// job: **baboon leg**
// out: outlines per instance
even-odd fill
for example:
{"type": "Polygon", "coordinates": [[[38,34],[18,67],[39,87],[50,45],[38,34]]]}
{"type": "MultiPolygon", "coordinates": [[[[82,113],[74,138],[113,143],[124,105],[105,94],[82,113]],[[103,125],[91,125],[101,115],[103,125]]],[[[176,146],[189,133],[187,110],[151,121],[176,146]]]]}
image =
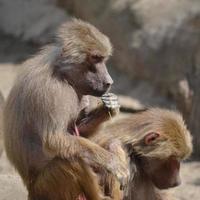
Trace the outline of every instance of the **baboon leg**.
{"type": "Polygon", "coordinates": [[[121,190],[120,189],[120,184],[118,180],[112,175],[107,173],[103,173],[99,176],[101,177],[100,180],[100,185],[102,185],[103,192],[106,196],[107,199],[106,200],[108,199],[113,200],[122,200],[123,195],[121,190]]]}
{"type": "MultiPolygon", "coordinates": [[[[106,196],[110,197],[111,200],[122,200],[123,198],[123,192],[120,188],[120,184],[118,180],[111,174],[104,171],[105,172],[101,172],[100,170],[99,174],[100,180],[100,185],[102,185],[103,192],[106,196]]],[[[112,153],[119,157],[119,158],[122,162],[127,164],[127,168],[128,166],[128,161],[126,155],[126,153],[122,147],[122,146],[121,142],[117,139],[114,139],[112,140],[102,144],[97,142],[99,144],[107,150],[112,153]]]]}
{"type": "Polygon", "coordinates": [[[122,200],[123,198],[122,199],[123,195],[122,197],[122,191],[120,189],[120,185],[118,181],[117,181],[115,177],[112,176],[112,188],[110,190],[110,195],[113,200],[122,200]]]}
{"type": "Polygon", "coordinates": [[[100,187],[98,183],[98,180],[96,176],[92,171],[82,160],[76,161],[70,161],[58,158],[56,158],[50,162],[40,174],[37,178],[30,190],[29,200],[79,200],[82,195],[87,200],[103,200],[103,197],[101,197],[100,187]]]}

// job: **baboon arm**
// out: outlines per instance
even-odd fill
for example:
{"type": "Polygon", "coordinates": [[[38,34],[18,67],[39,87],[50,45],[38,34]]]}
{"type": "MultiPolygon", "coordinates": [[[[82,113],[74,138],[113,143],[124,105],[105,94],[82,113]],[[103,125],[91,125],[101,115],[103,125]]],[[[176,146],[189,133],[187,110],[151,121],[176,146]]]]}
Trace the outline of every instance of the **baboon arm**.
{"type": "Polygon", "coordinates": [[[94,109],[88,113],[85,117],[77,120],[77,123],[76,123],[81,136],[85,137],[89,137],[89,136],[93,135],[93,133],[97,131],[97,130],[103,122],[109,120],[111,114],[109,114],[108,108],[107,108],[103,105],[101,105],[94,109]]]}
{"type": "Polygon", "coordinates": [[[44,145],[45,150],[55,156],[57,156],[68,159],[79,158],[83,159],[84,161],[90,165],[95,167],[104,166],[108,166],[107,163],[112,160],[112,154],[96,144],[84,138],[75,136],[68,134],[52,134],[48,136],[44,145]]]}

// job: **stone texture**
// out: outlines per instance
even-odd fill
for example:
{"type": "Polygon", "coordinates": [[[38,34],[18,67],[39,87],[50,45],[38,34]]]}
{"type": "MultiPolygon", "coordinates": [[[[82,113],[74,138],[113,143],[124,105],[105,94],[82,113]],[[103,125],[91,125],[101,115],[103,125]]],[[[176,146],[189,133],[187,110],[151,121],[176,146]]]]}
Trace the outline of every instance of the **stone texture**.
{"type": "Polygon", "coordinates": [[[38,1],[32,0],[14,0],[16,1],[8,0],[0,0],[0,29],[6,33],[22,39],[28,41],[33,41],[39,43],[43,43],[48,42],[58,25],[67,19],[66,12],[60,9],[55,6],[56,0],[42,0],[38,1]]]}

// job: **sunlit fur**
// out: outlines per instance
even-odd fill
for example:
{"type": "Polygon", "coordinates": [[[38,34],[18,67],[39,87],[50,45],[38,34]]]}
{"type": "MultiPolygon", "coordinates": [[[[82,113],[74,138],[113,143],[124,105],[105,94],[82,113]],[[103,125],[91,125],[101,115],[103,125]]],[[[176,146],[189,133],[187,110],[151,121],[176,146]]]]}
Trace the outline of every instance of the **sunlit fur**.
{"type": "MultiPolygon", "coordinates": [[[[150,108],[148,110],[117,119],[110,123],[96,135],[91,139],[101,145],[105,147],[114,140],[119,139],[127,152],[131,155],[130,159],[130,171],[131,175],[130,180],[131,180],[126,191],[128,190],[126,200],[130,200],[134,199],[139,200],[146,200],[150,199],[161,200],[168,200],[168,193],[165,194],[156,188],[148,177],[137,170],[134,157],[151,159],[166,160],[170,157],[173,156],[180,161],[187,158],[191,154],[192,150],[192,138],[188,130],[180,113],[177,112],[159,108],[150,108]],[[145,145],[145,136],[152,132],[158,133],[161,136],[149,145],[145,145]]],[[[119,191],[119,187],[114,189],[110,183],[110,192],[114,193],[119,191]]],[[[104,185],[108,184],[109,185],[108,181],[104,181],[104,185]]]]}
{"type": "MultiPolygon", "coordinates": [[[[58,76],[56,69],[60,67],[77,67],[77,63],[81,69],[88,70],[82,63],[90,53],[99,54],[107,58],[112,52],[112,48],[108,38],[91,25],[80,20],[73,19],[62,26],[58,32],[55,42],[45,47],[36,55],[24,63],[24,68],[18,77],[11,91],[6,103],[4,113],[4,136],[5,150],[10,161],[17,170],[22,178],[29,192],[29,199],[40,200],[47,199],[70,200],[84,191],[88,195],[88,200],[100,199],[97,182],[87,164],[88,169],[83,171],[81,166],[79,166],[79,173],[75,173],[74,166],[69,164],[68,160],[75,160],[79,163],[78,159],[82,159],[88,163],[97,163],[103,167],[112,170],[111,162],[107,162],[112,158],[112,155],[104,149],[85,138],[72,136],[72,134],[69,130],[78,117],[82,109],[86,107],[87,97],[83,95],[80,90],[77,92],[64,76],[70,71],[65,70],[65,75],[61,69],[58,76]],[[75,179],[70,179],[72,173],[75,179]],[[79,174],[84,177],[78,178],[79,174]],[[88,179],[93,180],[87,183],[88,179]],[[55,156],[58,160],[54,160],[55,156]],[[51,169],[55,167],[55,171],[51,169]],[[77,181],[81,180],[84,182],[77,181]]],[[[80,79],[74,72],[74,80],[80,79]]],[[[106,119],[99,119],[99,124],[106,119]]],[[[81,84],[85,84],[83,76],[81,84]]]]}
{"type": "Polygon", "coordinates": [[[100,55],[104,57],[109,57],[112,53],[112,47],[110,42],[107,36],[106,36],[99,31],[93,26],[88,23],[82,21],[77,19],[74,19],[70,22],[65,24],[59,29],[57,37],[58,42],[60,42],[64,48],[63,55],[67,58],[69,62],[74,63],[81,63],[85,61],[87,55],[91,54],[94,55],[100,55]]]}
{"type": "Polygon", "coordinates": [[[189,132],[181,115],[177,112],[165,109],[155,108],[151,108],[146,111],[135,114],[130,115],[125,118],[118,119],[113,123],[109,124],[102,132],[101,134],[105,134],[102,140],[111,140],[112,137],[120,139],[124,145],[132,145],[132,146],[137,154],[141,155],[145,154],[145,156],[154,158],[158,157],[166,158],[172,155],[180,158],[181,160],[187,158],[191,154],[192,150],[192,138],[190,132],[189,132]],[[156,141],[156,143],[150,146],[141,145],[143,144],[145,135],[151,132],[156,132],[160,134],[159,141],[156,141]]]}

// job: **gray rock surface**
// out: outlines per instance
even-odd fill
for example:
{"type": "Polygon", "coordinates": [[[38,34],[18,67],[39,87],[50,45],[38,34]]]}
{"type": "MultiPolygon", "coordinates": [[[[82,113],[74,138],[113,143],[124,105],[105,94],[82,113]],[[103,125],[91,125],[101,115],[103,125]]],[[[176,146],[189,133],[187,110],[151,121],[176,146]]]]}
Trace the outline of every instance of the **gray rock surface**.
{"type": "Polygon", "coordinates": [[[24,186],[20,177],[19,176],[11,166],[6,157],[5,152],[4,152],[0,158],[0,200],[26,200],[27,198],[27,192],[24,186]]]}
{"type": "Polygon", "coordinates": [[[38,42],[41,43],[48,42],[58,25],[59,25],[68,18],[65,11],[60,9],[55,6],[56,0],[39,0],[41,1],[29,0],[0,0],[0,30],[6,33],[22,39],[22,40],[38,42]]]}

